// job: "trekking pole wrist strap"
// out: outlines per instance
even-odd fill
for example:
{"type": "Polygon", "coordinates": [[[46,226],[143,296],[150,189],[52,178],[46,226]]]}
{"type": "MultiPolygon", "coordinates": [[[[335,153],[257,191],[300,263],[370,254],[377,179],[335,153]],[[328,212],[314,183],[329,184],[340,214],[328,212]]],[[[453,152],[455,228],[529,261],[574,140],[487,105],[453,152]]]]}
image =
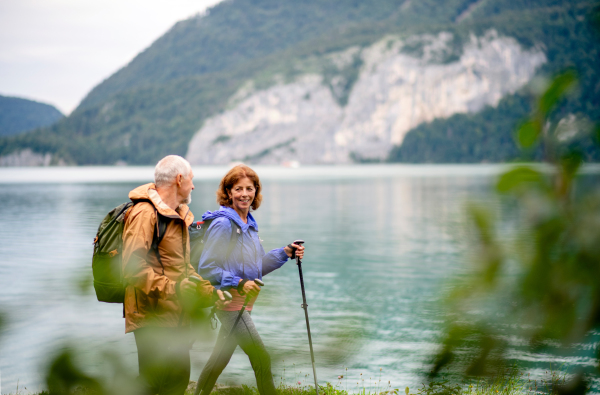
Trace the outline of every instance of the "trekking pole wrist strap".
{"type": "Polygon", "coordinates": [[[292,251],[292,253],[290,258],[293,259],[296,257],[296,246],[295,248],[292,244],[288,244],[287,247],[289,247],[292,251]]]}
{"type": "Polygon", "coordinates": [[[242,279],[244,280],[240,281],[237,287],[237,290],[240,295],[245,295],[243,288],[246,282],[248,282],[248,280],[246,279],[242,279]]]}

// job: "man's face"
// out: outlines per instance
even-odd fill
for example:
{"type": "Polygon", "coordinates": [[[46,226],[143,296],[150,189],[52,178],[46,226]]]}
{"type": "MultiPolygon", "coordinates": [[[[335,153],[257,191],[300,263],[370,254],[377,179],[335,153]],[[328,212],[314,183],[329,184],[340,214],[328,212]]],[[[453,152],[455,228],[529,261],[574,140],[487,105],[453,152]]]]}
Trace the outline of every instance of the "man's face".
{"type": "Polygon", "coordinates": [[[193,176],[193,171],[190,170],[189,176],[181,178],[180,186],[178,192],[179,199],[181,204],[190,204],[192,200],[191,195],[192,191],[194,188],[193,180],[194,174],[193,176]]]}

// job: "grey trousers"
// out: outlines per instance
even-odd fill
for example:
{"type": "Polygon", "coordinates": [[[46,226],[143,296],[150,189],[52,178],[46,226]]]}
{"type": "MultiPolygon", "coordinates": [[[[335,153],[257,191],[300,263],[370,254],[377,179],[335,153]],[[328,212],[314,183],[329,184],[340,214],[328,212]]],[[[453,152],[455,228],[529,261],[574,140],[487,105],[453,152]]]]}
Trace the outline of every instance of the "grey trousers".
{"type": "Polygon", "coordinates": [[[229,362],[238,344],[248,356],[255,374],[258,390],[261,395],[276,395],[276,392],[271,371],[271,363],[270,358],[252,320],[249,312],[245,311],[237,325],[233,334],[230,338],[226,339],[239,313],[238,311],[217,311],[217,315],[222,325],[218,337],[215,347],[201,374],[198,384],[202,390],[202,395],[209,395],[223,370],[229,362]]]}

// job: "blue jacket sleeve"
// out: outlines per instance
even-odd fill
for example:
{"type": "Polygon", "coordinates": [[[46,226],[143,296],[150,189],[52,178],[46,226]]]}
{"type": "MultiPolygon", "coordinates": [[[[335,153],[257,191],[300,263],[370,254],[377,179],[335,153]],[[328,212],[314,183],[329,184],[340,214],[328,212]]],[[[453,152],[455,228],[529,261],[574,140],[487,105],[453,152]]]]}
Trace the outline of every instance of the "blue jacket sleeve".
{"type": "Polygon", "coordinates": [[[232,229],[229,219],[225,218],[217,218],[211,224],[204,239],[204,248],[199,262],[198,273],[205,279],[209,280],[213,286],[218,289],[226,287],[237,287],[241,277],[237,276],[233,273],[225,269],[225,264],[224,260],[230,242],[232,229]]]}
{"type": "Polygon", "coordinates": [[[263,256],[262,261],[262,274],[263,276],[281,267],[286,263],[288,259],[288,255],[285,253],[284,248],[272,249],[269,253],[268,253],[263,256]]]}

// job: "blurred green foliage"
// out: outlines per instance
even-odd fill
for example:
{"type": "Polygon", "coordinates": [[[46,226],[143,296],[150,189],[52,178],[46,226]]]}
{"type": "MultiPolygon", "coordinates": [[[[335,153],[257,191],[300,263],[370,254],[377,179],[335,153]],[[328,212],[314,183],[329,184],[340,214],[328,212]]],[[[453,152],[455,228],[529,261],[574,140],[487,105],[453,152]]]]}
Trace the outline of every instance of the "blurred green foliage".
{"type": "Polygon", "coordinates": [[[73,351],[70,349],[66,349],[54,358],[51,362],[48,370],[47,379],[48,392],[52,395],[66,395],[74,394],[80,387],[84,387],[92,393],[100,395],[106,393],[103,389],[101,383],[81,370],[74,361],[73,351]]]}
{"type": "MultiPolygon", "coordinates": [[[[456,24],[458,16],[473,4],[475,0],[421,1],[393,0],[345,1],[339,0],[309,0],[301,2],[266,0],[234,0],[220,3],[209,10],[207,15],[193,17],[177,24],[125,67],[94,88],[72,115],[51,127],[15,137],[0,139],[0,156],[27,147],[38,153],[55,153],[54,162],[59,159],[76,164],[112,164],[120,160],[132,164],[150,164],[167,154],[185,154],[189,142],[206,118],[227,108],[229,98],[248,80],[270,84],[278,74],[290,78],[306,70],[301,67],[308,59],[321,58],[353,46],[364,47],[390,34],[408,35],[448,31],[454,34],[453,50],[445,61],[454,60],[470,33],[481,34],[493,27],[501,34],[516,37],[524,46],[543,45],[549,61],[541,72],[548,74],[568,66],[575,67],[581,81],[581,93],[569,99],[568,113],[580,113],[593,120],[600,119],[598,96],[598,54],[588,16],[595,3],[582,0],[497,0],[480,2],[469,17],[456,24]]],[[[520,93],[504,100],[498,109],[486,109],[481,114],[463,115],[421,126],[408,134],[404,145],[392,153],[389,160],[408,162],[471,162],[508,160],[519,154],[513,142],[511,125],[530,111],[527,95],[520,93]]],[[[339,83],[332,85],[327,61],[320,60],[313,71],[321,73],[340,104],[345,105],[362,63],[356,59],[347,68],[334,71],[339,83]]],[[[598,160],[595,148],[589,147],[585,157],[598,160]]]]}
{"type": "MultiPolygon", "coordinates": [[[[561,136],[560,124],[552,120],[553,111],[560,111],[566,96],[576,85],[576,75],[570,70],[555,77],[540,96],[529,120],[521,125],[517,134],[520,145],[524,150],[539,145],[546,161],[543,166],[519,165],[501,175],[495,189],[516,208],[515,218],[511,218],[510,231],[503,225],[509,218],[496,218],[492,208],[472,204],[468,209],[472,239],[470,246],[474,266],[467,280],[456,285],[448,301],[448,315],[442,347],[436,358],[433,376],[446,366],[468,376],[486,375],[506,365],[509,339],[519,339],[532,351],[544,350],[568,356],[574,352],[573,345],[591,342],[590,337],[600,326],[600,204],[600,191],[597,182],[587,182],[578,175],[584,154],[561,136]]],[[[559,388],[562,393],[576,393],[587,388],[584,375],[580,373],[559,388]]],[[[597,365],[599,355],[591,354],[597,365]]],[[[593,139],[589,133],[583,133],[589,140],[593,139]]]]}
{"type": "Polygon", "coordinates": [[[101,359],[107,367],[104,375],[91,374],[81,367],[86,365],[81,361],[80,351],[77,347],[67,346],[61,349],[49,362],[46,375],[46,383],[47,389],[40,395],[80,395],[85,394],[102,395],[106,394],[115,395],[140,395],[144,393],[140,382],[136,377],[125,365],[121,357],[114,352],[102,354],[101,359]]]}

